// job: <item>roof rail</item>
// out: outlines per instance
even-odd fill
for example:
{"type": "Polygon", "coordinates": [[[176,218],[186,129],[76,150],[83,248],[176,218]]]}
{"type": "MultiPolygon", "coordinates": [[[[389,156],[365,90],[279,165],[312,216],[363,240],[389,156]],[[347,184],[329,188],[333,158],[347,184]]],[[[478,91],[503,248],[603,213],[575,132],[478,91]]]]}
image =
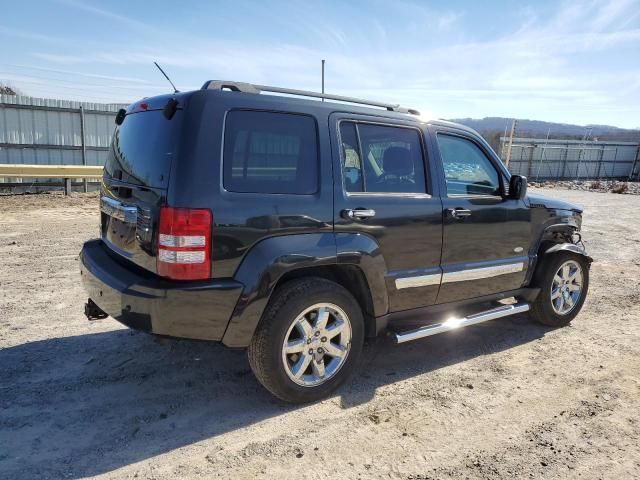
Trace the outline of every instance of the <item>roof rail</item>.
{"type": "Polygon", "coordinates": [[[327,94],[317,92],[293,89],[247,83],[234,81],[214,80],[208,80],[202,87],[203,90],[221,90],[226,89],[238,92],[253,93],[258,94],[262,92],[270,92],[300,96],[326,99],[358,104],[380,107],[390,111],[402,113],[407,113],[415,115],[420,115],[419,110],[402,107],[397,104],[391,104],[344,96],[327,94]]]}

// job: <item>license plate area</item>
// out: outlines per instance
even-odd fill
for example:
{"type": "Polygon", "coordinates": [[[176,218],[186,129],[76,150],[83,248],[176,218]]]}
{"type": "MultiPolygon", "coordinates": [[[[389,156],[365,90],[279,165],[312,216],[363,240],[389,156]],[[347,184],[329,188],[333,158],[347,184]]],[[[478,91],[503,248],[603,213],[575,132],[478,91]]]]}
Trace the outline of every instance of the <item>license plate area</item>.
{"type": "Polygon", "coordinates": [[[136,206],[126,205],[115,199],[103,196],[102,195],[100,205],[101,211],[107,215],[124,223],[136,225],[137,224],[138,210],[136,206]]]}
{"type": "Polygon", "coordinates": [[[136,236],[138,216],[136,206],[127,205],[113,198],[102,196],[100,206],[102,218],[103,232],[103,236],[109,243],[117,248],[121,254],[128,256],[132,255],[136,250],[136,236]]]}

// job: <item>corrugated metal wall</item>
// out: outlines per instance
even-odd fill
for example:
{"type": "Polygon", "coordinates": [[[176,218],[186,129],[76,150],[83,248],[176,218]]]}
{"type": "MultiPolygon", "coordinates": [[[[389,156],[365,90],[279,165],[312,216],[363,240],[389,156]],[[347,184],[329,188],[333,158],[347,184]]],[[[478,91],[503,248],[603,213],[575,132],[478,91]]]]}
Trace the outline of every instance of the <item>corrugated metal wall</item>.
{"type": "MultiPolygon", "coordinates": [[[[566,140],[550,139],[514,138],[509,166],[510,173],[524,175],[530,180],[563,179],[581,179],[612,178],[625,179],[634,178],[637,173],[637,167],[640,162],[639,153],[640,146],[636,143],[625,142],[566,140]]],[[[506,145],[510,139],[502,136],[501,144],[506,145]]]]}
{"type": "Polygon", "coordinates": [[[85,160],[87,165],[104,165],[111,136],[114,128],[114,118],[118,110],[126,105],[112,104],[102,104],[17,96],[0,95],[0,163],[9,164],[28,164],[79,165],[83,164],[81,119],[84,115],[85,160]]]}
{"type": "MultiPolygon", "coordinates": [[[[17,96],[0,95],[0,163],[9,164],[92,165],[103,165],[106,159],[111,136],[114,129],[114,118],[118,110],[126,105],[91,103],[17,96]],[[84,163],[83,158],[82,120],[84,116],[84,163]]],[[[637,143],[569,140],[550,140],[526,138],[514,138],[509,168],[512,173],[526,175],[529,179],[628,178],[635,176],[640,165],[639,148],[637,143]]],[[[503,137],[500,142],[503,146],[509,139],[503,137]]]]}

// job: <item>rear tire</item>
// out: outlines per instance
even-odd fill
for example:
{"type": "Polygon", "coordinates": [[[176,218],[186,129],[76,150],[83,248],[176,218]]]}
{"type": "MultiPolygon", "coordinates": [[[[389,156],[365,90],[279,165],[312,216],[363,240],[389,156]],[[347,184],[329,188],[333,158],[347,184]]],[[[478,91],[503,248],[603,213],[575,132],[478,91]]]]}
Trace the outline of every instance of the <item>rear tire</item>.
{"type": "Polygon", "coordinates": [[[549,326],[556,327],[566,326],[578,315],[585,301],[589,284],[589,272],[590,264],[583,256],[568,252],[559,252],[543,258],[536,276],[535,286],[541,289],[540,293],[532,305],[531,312],[531,317],[539,323],[549,326]]]}
{"type": "Polygon", "coordinates": [[[282,400],[293,403],[303,403],[316,401],[326,397],[336,389],[353,373],[362,351],[364,340],[364,320],[359,304],[344,287],[322,278],[309,277],[284,283],[273,295],[254,334],[248,349],[248,357],[251,368],[259,382],[272,394],[282,400]]]}

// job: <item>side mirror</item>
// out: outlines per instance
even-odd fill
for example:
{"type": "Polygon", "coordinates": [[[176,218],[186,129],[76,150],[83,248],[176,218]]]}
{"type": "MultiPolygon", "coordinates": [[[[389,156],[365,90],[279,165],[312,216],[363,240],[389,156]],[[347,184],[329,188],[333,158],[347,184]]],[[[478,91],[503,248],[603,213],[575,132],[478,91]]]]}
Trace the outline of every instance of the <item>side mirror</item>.
{"type": "Polygon", "coordinates": [[[120,109],[117,113],[116,117],[115,118],[115,124],[117,125],[121,125],[123,122],[125,118],[126,114],[126,110],[124,109],[120,109]]]}
{"type": "Polygon", "coordinates": [[[525,199],[527,192],[527,179],[525,176],[517,175],[512,175],[510,179],[509,186],[509,198],[519,200],[525,199]]]}

